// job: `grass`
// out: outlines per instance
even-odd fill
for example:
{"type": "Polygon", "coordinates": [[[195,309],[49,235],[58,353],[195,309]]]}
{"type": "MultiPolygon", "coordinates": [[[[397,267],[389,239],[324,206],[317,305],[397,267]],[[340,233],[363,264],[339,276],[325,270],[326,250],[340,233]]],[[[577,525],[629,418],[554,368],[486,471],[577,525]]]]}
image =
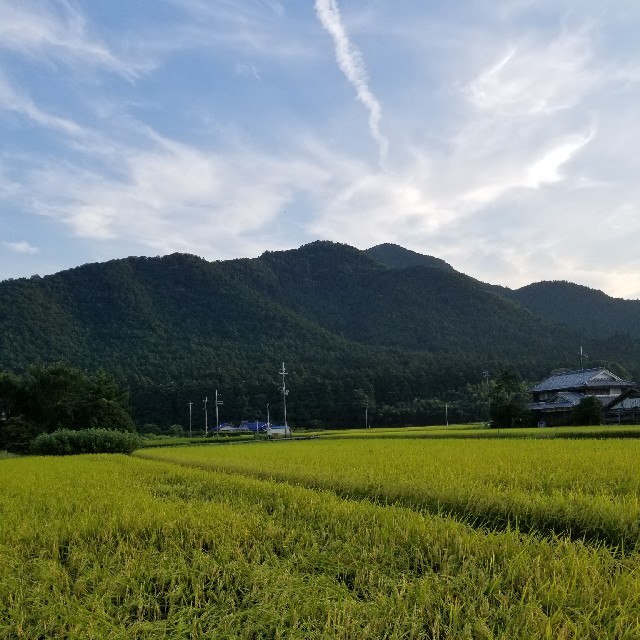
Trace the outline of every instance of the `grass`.
{"type": "MultiPolygon", "coordinates": [[[[640,638],[640,576],[637,553],[620,557],[607,548],[555,536],[526,535],[514,529],[488,532],[442,516],[417,513],[414,509],[341,498],[332,491],[118,455],[65,458],[25,458],[2,461],[0,471],[0,638],[293,638],[308,639],[387,638],[521,638],[640,638]]],[[[272,456],[287,453],[294,458],[300,445],[355,445],[333,441],[247,447],[208,447],[197,450],[217,453],[263,451],[272,456]]]]}

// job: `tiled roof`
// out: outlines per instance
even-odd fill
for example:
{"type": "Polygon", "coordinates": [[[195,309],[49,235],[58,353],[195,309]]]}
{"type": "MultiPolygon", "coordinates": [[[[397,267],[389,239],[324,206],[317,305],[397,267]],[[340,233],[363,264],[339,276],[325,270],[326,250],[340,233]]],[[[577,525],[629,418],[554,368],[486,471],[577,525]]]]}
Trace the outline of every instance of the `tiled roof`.
{"type": "Polygon", "coordinates": [[[533,410],[554,409],[554,410],[566,408],[571,408],[579,404],[582,399],[586,397],[585,394],[573,392],[560,392],[550,399],[545,401],[530,404],[528,409],[533,410]]]}
{"type": "Polygon", "coordinates": [[[557,394],[556,398],[558,402],[568,402],[574,405],[579,404],[582,399],[586,397],[586,395],[581,393],[571,392],[562,392],[557,394]]]}
{"type": "Polygon", "coordinates": [[[624,380],[605,369],[601,368],[574,371],[552,375],[532,389],[533,392],[576,389],[585,387],[594,388],[604,386],[609,387],[613,382],[617,386],[634,386],[634,383],[624,380]],[[607,379],[601,380],[592,380],[599,375],[605,375],[607,379]]]}

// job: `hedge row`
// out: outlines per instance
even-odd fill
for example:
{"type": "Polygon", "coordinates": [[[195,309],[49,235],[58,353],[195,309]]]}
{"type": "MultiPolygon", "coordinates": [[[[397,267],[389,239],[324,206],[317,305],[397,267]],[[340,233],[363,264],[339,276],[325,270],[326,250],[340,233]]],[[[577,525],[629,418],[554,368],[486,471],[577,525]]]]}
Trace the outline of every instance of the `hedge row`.
{"type": "Polygon", "coordinates": [[[141,446],[141,440],[136,434],[104,429],[87,429],[78,431],[68,430],[61,430],[48,434],[41,434],[32,441],[31,448],[32,453],[40,455],[67,455],[87,453],[122,453],[129,454],[141,446]]]}

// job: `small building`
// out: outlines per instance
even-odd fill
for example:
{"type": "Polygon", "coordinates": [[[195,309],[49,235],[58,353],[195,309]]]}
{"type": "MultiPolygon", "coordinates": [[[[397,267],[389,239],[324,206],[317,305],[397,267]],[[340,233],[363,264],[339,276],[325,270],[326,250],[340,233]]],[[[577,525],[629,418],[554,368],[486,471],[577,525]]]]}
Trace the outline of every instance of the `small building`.
{"type": "Polygon", "coordinates": [[[291,437],[291,430],[289,426],[268,424],[266,432],[269,438],[291,437]]]}
{"type": "Polygon", "coordinates": [[[251,421],[243,420],[240,425],[240,430],[248,432],[263,433],[267,431],[267,423],[256,420],[251,421]]]}
{"type": "Polygon", "coordinates": [[[571,424],[571,411],[579,404],[582,399],[588,396],[595,396],[602,402],[607,422],[621,422],[624,413],[624,421],[630,421],[636,413],[640,416],[640,397],[636,383],[624,379],[603,368],[593,368],[555,374],[543,381],[532,389],[533,401],[528,408],[533,411],[540,426],[557,426],[571,424]]]}
{"type": "Polygon", "coordinates": [[[229,423],[222,423],[224,424],[220,424],[218,431],[220,433],[227,434],[231,433],[235,433],[243,431],[240,427],[237,427],[229,423]]]}

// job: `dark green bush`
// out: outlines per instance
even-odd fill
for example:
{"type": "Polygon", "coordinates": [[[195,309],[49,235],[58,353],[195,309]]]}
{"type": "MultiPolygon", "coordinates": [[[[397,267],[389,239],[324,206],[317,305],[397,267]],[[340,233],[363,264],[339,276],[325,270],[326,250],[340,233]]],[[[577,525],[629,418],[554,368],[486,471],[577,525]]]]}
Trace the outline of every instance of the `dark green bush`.
{"type": "Polygon", "coordinates": [[[15,454],[26,454],[29,452],[31,443],[36,436],[42,432],[42,428],[36,424],[25,419],[24,416],[19,416],[0,422],[0,449],[4,449],[15,454]]]}
{"type": "Polygon", "coordinates": [[[88,429],[79,431],[65,430],[59,430],[49,434],[41,434],[34,439],[31,444],[32,453],[40,455],[70,455],[88,453],[122,453],[129,454],[140,446],[140,440],[137,435],[130,433],[104,429],[88,429]]]}
{"type": "Polygon", "coordinates": [[[599,425],[604,423],[604,416],[603,403],[596,396],[586,396],[572,409],[571,416],[573,425],[599,425]]]}

